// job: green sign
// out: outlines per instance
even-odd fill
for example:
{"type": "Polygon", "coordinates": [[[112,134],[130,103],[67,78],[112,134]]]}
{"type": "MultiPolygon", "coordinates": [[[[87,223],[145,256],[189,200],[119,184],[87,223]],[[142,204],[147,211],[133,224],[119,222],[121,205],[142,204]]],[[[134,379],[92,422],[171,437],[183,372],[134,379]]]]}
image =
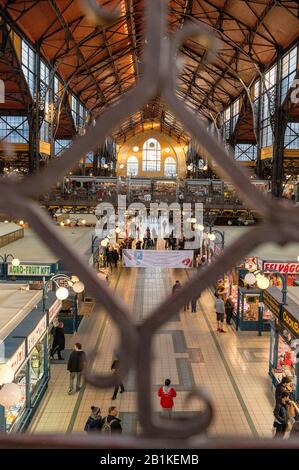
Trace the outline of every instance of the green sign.
{"type": "Polygon", "coordinates": [[[51,265],[39,265],[21,264],[17,266],[12,266],[14,265],[10,264],[8,266],[8,275],[11,276],[51,276],[51,265]]]}

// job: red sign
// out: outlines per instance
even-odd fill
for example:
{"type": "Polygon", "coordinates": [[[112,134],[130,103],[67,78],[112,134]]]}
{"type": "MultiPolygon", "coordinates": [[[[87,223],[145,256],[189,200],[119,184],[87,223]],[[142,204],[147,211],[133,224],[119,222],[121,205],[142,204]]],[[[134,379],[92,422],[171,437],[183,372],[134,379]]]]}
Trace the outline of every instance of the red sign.
{"type": "Polygon", "coordinates": [[[295,262],[264,262],[264,268],[263,268],[265,272],[269,272],[276,271],[282,274],[299,274],[299,263],[295,262]]]}

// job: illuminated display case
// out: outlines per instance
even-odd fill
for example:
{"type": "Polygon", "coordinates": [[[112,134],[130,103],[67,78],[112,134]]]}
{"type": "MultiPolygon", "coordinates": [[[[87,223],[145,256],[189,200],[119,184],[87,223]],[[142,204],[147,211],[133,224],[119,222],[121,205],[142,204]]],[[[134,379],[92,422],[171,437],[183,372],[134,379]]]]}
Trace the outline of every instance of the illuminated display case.
{"type": "Polygon", "coordinates": [[[5,408],[6,431],[9,431],[12,427],[18,418],[22,415],[25,410],[26,406],[26,389],[28,380],[27,365],[26,363],[17,375],[15,379],[15,383],[19,385],[22,394],[20,402],[9,408],[5,408]]]}

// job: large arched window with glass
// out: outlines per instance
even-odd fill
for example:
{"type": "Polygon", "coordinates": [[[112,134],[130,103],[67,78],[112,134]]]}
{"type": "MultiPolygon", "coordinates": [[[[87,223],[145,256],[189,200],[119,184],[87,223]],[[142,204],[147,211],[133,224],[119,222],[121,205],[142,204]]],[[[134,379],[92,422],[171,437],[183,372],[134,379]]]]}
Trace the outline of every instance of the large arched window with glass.
{"type": "Polygon", "coordinates": [[[142,170],[146,172],[146,171],[151,172],[156,172],[160,171],[161,167],[161,147],[159,142],[155,138],[150,138],[145,142],[143,146],[142,161],[142,170]]]}
{"type": "Polygon", "coordinates": [[[138,158],[134,156],[132,156],[128,158],[127,163],[127,175],[130,176],[137,176],[138,174],[138,158]]]}
{"type": "Polygon", "coordinates": [[[165,159],[164,166],[164,175],[167,177],[175,177],[176,173],[176,162],[174,158],[172,157],[168,157],[165,159]]]}

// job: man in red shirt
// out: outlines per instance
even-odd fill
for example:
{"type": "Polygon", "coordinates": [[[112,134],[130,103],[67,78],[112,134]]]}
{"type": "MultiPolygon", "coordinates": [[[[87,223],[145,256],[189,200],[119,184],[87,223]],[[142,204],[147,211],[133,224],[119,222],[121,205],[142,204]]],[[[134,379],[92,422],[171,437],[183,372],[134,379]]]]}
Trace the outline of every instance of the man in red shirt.
{"type": "Polygon", "coordinates": [[[160,398],[160,404],[162,409],[162,413],[166,415],[169,419],[172,417],[172,409],[174,405],[174,401],[173,400],[176,396],[176,392],[170,385],[171,382],[169,378],[165,380],[165,385],[160,387],[158,391],[158,395],[160,398]]]}

